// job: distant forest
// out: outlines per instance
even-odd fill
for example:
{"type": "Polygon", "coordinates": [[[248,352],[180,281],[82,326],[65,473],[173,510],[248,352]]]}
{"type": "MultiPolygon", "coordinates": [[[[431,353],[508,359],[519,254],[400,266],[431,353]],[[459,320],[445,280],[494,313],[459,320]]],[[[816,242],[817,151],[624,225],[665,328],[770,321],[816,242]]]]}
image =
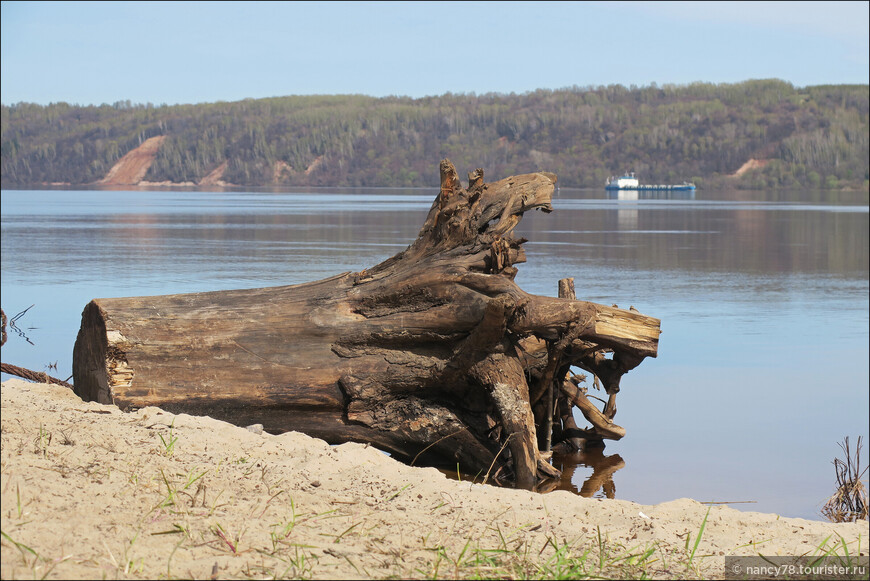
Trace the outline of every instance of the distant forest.
{"type": "Polygon", "coordinates": [[[609,176],[634,170],[643,183],[678,183],[690,179],[700,187],[865,189],[870,177],[868,114],[870,92],[867,85],[816,86],[800,88],[779,80],[755,80],[734,84],[713,84],[576,87],[519,94],[449,94],[415,99],[404,97],[376,98],[358,95],[298,96],[174,106],[120,102],[98,106],[16,104],[2,105],[2,188],[54,183],[90,184],[102,179],[122,156],[152,136],[166,137],[144,179],[151,182],[198,182],[225,163],[222,181],[242,186],[435,186],[439,183],[438,162],[445,157],[454,162],[461,175],[477,167],[484,168],[487,180],[541,170],[557,173],[562,187],[602,187],[609,176]],[[755,169],[733,176],[749,159],[760,160],[755,169]]]}

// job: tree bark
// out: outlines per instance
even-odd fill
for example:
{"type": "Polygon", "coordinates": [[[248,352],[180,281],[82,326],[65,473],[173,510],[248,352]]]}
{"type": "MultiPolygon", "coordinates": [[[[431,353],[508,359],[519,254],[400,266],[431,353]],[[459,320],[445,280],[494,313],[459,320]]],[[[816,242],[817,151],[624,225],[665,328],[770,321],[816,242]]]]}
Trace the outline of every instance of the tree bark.
{"type": "Polygon", "coordinates": [[[446,458],[472,473],[492,471],[525,487],[559,473],[541,457],[529,391],[539,386],[550,365],[555,373],[573,365],[595,370],[609,392],[618,392],[620,376],[657,351],[660,320],[633,312],[577,300],[530,295],[515,285],[516,264],[524,262],[523,242],[512,234],[525,211],[538,209],[549,213],[556,177],[546,173],[525,174],[485,185],[482,168],[469,173],[469,187],[463,188],[451,162],[441,161],[441,187],[416,240],[404,251],[367,270],[300,285],[149,297],[95,299],[85,307],[73,355],[74,391],[84,399],[116,404],[124,410],[154,405],[170,411],[212,416],[240,425],[260,423],[271,432],[297,430],[333,443],[365,441],[409,460],[429,462],[446,458]]]}

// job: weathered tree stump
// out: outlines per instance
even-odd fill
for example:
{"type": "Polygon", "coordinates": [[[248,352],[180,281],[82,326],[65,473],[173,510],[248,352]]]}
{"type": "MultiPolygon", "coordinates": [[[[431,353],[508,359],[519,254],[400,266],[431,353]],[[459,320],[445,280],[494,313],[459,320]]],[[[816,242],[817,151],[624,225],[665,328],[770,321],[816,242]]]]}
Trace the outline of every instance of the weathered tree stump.
{"type": "MultiPolygon", "coordinates": [[[[74,386],[78,396],[131,409],[152,405],[177,413],[208,415],[240,425],[259,423],[272,432],[295,430],[336,443],[350,441],[367,442],[416,463],[447,459],[472,473],[490,471],[525,488],[558,473],[540,452],[533,408],[546,390],[558,387],[561,401],[586,406],[584,391],[565,379],[573,365],[599,376],[608,393],[617,393],[621,376],[657,351],[660,320],[633,312],[577,300],[530,295],[515,285],[516,264],[524,261],[523,241],[512,234],[526,210],[550,211],[556,176],[545,173],[526,174],[485,185],[481,168],[469,173],[469,187],[463,188],[452,163],[441,161],[441,187],[417,238],[406,250],[367,270],[300,285],[164,296],[96,299],[85,306],[73,356],[74,386]]],[[[604,419],[591,415],[594,427],[584,435],[596,439],[620,436],[605,413],[604,419]]],[[[547,399],[550,416],[561,411],[547,399]]]]}

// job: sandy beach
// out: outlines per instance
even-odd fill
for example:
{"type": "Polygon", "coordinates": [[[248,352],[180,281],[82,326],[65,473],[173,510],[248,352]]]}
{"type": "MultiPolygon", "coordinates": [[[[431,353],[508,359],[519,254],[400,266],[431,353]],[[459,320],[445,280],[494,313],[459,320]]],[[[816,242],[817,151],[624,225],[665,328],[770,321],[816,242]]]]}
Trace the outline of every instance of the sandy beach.
{"type": "Polygon", "coordinates": [[[621,577],[642,573],[658,578],[722,578],[727,555],[816,555],[833,546],[867,556],[868,522],[836,524],[743,511],[682,498],[649,507],[624,500],[586,499],[565,491],[543,494],[451,480],[433,468],[409,467],[362,443],[334,446],[295,432],[275,436],[204,417],[174,415],[153,407],[126,414],[113,406],[85,403],[66,388],[14,379],[2,383],[2,577],[66,579],[115,578],[306,578],[319,579],[517,577],[559,576],[559,571],[621,577]]]}

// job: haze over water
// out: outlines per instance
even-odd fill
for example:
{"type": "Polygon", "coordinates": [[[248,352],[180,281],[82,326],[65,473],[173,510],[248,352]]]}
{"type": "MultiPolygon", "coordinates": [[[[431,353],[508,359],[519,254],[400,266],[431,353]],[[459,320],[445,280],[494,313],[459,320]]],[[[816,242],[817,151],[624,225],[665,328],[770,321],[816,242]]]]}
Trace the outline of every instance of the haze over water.
{"type": "MultiPolygon", "coordinates": [[[[517,232],[526,238],[527,263],[519,265],[518,284],[528,292],[556,296],[559,278],[574,277],[578,299],[635,309],[662,320],[659,356],[645,361],[623,379],[616,421],[629,432],[622,441],[609,443],[603,455],[619,455],[625,463],[611,478],[616,497],[650,504],[687,496],[702,501],[756,501],[733,507],[820,520],[819,509],[836,485],[832,463],[844,436],[868,438],[868,208],[865,194],[816,192],[697,192],[693,199],[610,199],[604,191],[562,189],[555,194],[553,214],[527,213],[517,232]]],[[[71,354],[83,307],[93,298],[177,293],[302,283],[369,267],[405,248],[416,236],[437,190],[322,189],[296,192],[86,191],[2,191],[2,307],[9,318],[34,304],[16,323],[24,337],[10,329],[2,361],[64,378],[71,376],[71,354]]],[[[592,469],[578,468],[567,486],[580,489],[592,469]]]]}

